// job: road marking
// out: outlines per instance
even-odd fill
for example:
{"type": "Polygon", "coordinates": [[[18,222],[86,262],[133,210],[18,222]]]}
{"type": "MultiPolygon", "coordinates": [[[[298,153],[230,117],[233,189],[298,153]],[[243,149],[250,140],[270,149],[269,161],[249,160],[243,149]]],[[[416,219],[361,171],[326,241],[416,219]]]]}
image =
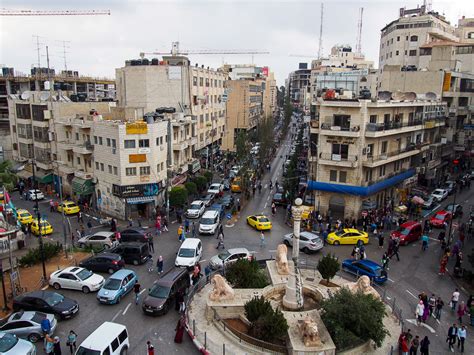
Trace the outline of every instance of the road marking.
{"type": "Polygon", "coordinates": [[[125,315],[129,308],[130,308],[131,304],[130,302],[126,307],[122,314],[123,315],[125,315]]]}
{"type": "Polygon", "coordinates": [[[388,279],[388,281],[393,282],[395,281],[389,278],[386,278],[388,279]]]}
{"type": "Polygon", "coordinates": [[[264,206],[264,209],[268,208],[267,207],[267,201],[264,206]]]}
{"type": "Polygon", "coordinates": [[[231,224],[227,225],[226,223],[225,227],[230,228],[235,226],[235,224],[231,224]]]}
{"type": "Polygon", "coordinates": [[[144,289],[139,292],[139,296],[140,295],[147,290],[146,289],[145,287],[144,289]]]}
{"type": "Polygon", "coordinates": [[[45,290],[49,288],[49,285],[47,285],[43,287],[42,290],[45,290]]]}
{"type": "Polygon", "coordinates": [[[116,314],[112,319],[111,321],[113,321],[111,322],[115,321],[115,319],[119,316],[122,311],[123,310],[119,310],[116,314]]]}
{"type": "Polygon", "coordinates": [[[416,299],[418,299],[418,297],[416,296],[408,290],[405,291],[408,293],[416,299]]]}
{"type": "Polygon", "coordinates": [[[439,325],[440,323],[439,319],[436,319],[436,320],[438,323],[439,325]]]}
{"type": "Polygon", "coordinates": [[[387,296],[386,295],[387,300],[391,300],[391,297],[387,296]]]}
{"type": "MultiPolygon", "coordinates": [[[[426,328],[432,333],[436,333],[436,331],[430,326],[425,323],[424,324],[422,321],[420,325],[426,328]]],[[[415,325],[418,325],[416,320],[414,319],[406,319],[406,321],[415,325]]]]}

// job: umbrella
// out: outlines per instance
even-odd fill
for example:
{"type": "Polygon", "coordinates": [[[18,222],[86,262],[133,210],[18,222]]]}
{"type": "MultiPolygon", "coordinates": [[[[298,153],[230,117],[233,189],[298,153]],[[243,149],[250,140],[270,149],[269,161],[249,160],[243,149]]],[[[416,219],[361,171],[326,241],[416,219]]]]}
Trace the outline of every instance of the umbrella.
{"type": "Polygon", "coordinates": [[[412,199],[412,203],[413,202],[417,204],[423,204],[425,202],[422,198],[418,196],[414,196],[412,199]]]}

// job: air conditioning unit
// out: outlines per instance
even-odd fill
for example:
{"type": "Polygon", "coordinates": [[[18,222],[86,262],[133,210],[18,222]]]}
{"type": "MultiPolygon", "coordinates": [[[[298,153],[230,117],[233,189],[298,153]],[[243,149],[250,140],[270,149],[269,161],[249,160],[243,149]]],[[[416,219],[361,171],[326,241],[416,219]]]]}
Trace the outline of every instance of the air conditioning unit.
{"type": "Polygon", "coordinates": [[[372,152],[371,153],[371,148],[372,147],[368,146],[364,149],[366,153],[364,154],[371,154],[372,152]]]}
{"type": "Polygon", "coordinates": [[[426,170],[426,167],[421,167],[420,169],[420,173],[423,174],[425,174],[426,170]]]}

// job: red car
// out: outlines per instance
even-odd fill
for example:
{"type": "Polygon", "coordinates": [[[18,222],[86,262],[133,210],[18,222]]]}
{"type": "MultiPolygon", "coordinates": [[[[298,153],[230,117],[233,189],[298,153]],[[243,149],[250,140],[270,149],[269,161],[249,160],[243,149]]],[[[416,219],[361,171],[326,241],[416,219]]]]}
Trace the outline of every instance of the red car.
{"type": "Polygon", "coordinates": [[[451,212],[450,212],[443,210],[442,211],[438,211],[432,218],[431,216],[430,222],[431,226],[435,227],[436,228],[443,228],[444,222],[449,223],[449,220],[450,222],[452,216],[451,212]]]}
{"type": "Polygon", "coordinates": [[[422,227],[420,223],[415,221],[408,221],[399,226],[399,228],[391,233],[391,238],[395,239],[399,239],[401,245],[407,245],[408,243],[416,241],[420,239],[422,234],[422,227]]]}

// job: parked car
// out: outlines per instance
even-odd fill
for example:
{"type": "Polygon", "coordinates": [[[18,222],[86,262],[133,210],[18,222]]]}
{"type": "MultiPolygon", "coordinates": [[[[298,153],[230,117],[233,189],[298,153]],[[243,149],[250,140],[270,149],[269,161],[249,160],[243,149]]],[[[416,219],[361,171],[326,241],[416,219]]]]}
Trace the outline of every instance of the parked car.
{"type": "Polygon", "coordinates": [[[435,205],[438,202],[433,198],[435,197],[430,196],[428,199],[424,200],[423,205],[423,209],[427,209],[429,210],[433,209],[435,205]]]}
{"type": "Polygon", "coordinates": [[[206,207],[209,207],[213,202],[216,196],[214,193],[209,193],[201,197],[201,201],[203,201],[206,207]]]}
{"type": "Polygon", "coordinates": [[[159,315],[166,314],[175,302],[176,294],[181,290],[187,290],[190,285],[190,280],[188,271],[185,269],[170,269],[157,280],[149,290],[147,295],[144,299],[142,305],[142,309],[145,314],[152,315],[159,315]]]}
{"type": "Polygon", "coordinates": [[[75,214],[80,212],[80,209],[78,205],[71,201],[64,201],[58,205],[57,210],[58,212],[63,213],[63,210],[65,215],[70,215],[75,214]]]}
{"type": "Polygon", "coordinates": [[[445,210],[453,214],[453,218],[460,216],[462,217],[463,213],[463,210],[462,205],[458,204],[450,204],[446,206],[445,210]]]}
{"type": "Polygon", "coordinates": [[[79,346],[75,355],[125,355],[129,353],[128,351],[130,346],[127,328],[121,324],[110,322],[104,322],[87,337],[79,346]]]}
{"type": "Polygon", "coordinates": [[[209,194],[219,195],[223,193],[224,188],[223,184],[218,183],[214,183],[210,185],[207,191],[208,195],[209,194]]]}
{"type": "Polygon", "coordinates": [[[272,199],[272,203],[275,203],[275,205],[285,206],[286,207],[288,203],[287,199],[284,197],[283,193],[282,193],[279,192],[274,194],[272,199]]]}
{"type": "Polygon", "coordinates": [[[36,235],[40,235],[41,231],[41,235],[48,235],[53,233],[53,228],[52,226],[47,220],[41,219],[39,225],[37,219],[33,219],[33,220],[30,227],[31,228],[31,232],[36,235]],[[40,231],[40,226],[41,226],[41,230],[40,231]]]}
{"type": "Polygon", "coordinates": [[[115,237],[115,233],[108,231],[100,231],[90,235],[80,238],[77,242],[80,248],[84,248],[85,246],[100,247],[108,249],[115,246],[119,244],[115,237]]]}
{"type": "Polygon", "coordinates": [[[368,234],[366,232],[355,229],[349,228],[338,231],[333,232],[329,234],[327,240],[328,244],[340,245],[341,244],[357,244],[358,240],[362,240],[363,244],[368,244],[369,240],[368,234]]]}
{"type": "Polygon", "coordinates": [[[272,226],[272,224],[269,218],[264,215],[252,215],[247,217],[247,224],[257,230],[271,230],[272,226]]]}
{"type": "Polygon", "coordinates": [[[221,220],[225,217],[225,206],[222,204],[218,203],[214,203],[209,207],[208,211],[217,211],[219,215],[221,220]]]}
{"type": "Polygon", "coordinates": [[[32,214],[28,211],[24,209],[18,209],[17,212],[17,218],[19,222],[23,225],[28,225],[32,223],[33,222],[33,218],[32,214]]]}
{"type": "Polygon", "coordinates": [[[30,342],[19,338],[16,335],[0,331],[0,354],[5,355],[36,355],[36,349],[34,345],[30,342]]]}
{"type": "Polygon", "coordinates": [[[457,186],[456,182],[449,180],[451,181],[446,181],[446,182],[443,188],[448,191],[448,195],[450,195],[454,193],[457,186]]]}
{"type": "Polygon", "coordinates": [[[107,279],[102,287],[97,294],[97,298],[100,303],[107,304],[113,304],[120,303],[121,299],[132,290],[134,285],[138,282],[138,278],[136,273],[132,270],[126,269],[121,269],[113,274],[107,279]]]}
{"type": "Polygon", "coordinates": [[[130,264],[137,265],[145,263],[148,260],[149,252],[148,244],[144,243],[134,242],[130,242],[128,243],[122,243],[115,247],[109,249],[109,252],[120,255],[125,263],[130,264]]]}
{"type": "Polygon", "coordinates": [[[38,200],[42,200],[44,199],[44,195],[40,190],[36,189],[32,189],[27,192],[27,199],[30,200],[34,201],[38,200]]]}
{"type": "Polygon", "coordinates": [[[104,277],[81,267],[77,267],[68,267],[64,269],[53,272],[50,276],[49,283],[52,286],[57,290],[63,288],[77,290],[81,290],[85,293],[93,292],[99,290],[102,286],[104,282],[104,277]]]}
{"type": "Polygon", "coordinates": [[[415,221],[408,221],[399,226],[399,228],[391,233],[391,239],[398,239],[401,245],[406,245],[411,242],[417,241],[421,238],[422,234],[422,227],[420,223],[415,221]]]}
{"type": "Polygon", "coordinates": [[[444,189],[436,189],[431,193],[431,197],[432,197],[438,202],[440,202],[448,197],[448,191],[444,189]]]}
{"type": "Polygon", "coordinates": [[[57,326],[57,321],[55,315],[34,311],[21,311],[13,313],[8,317],[4,319],[0,322],[0,331],[13,334],[20,338],[26,339],[31,342],[35,343],[42,339],[44,336],[41,326],[41,321],[46,317],[49,321],[51,325],[51,330],[50,334],[53,334],[57,326]]]}
{"type": "Polygon", "coordinates": [[[447,211],[444,210],[436,212],[436,214],[431,217],[430,222],[431,226],[435,227],[436,228],[443,228],[445,221],[447,224],[451,220],[452,214],[447,211]]]}
{"type": "Polygon", "coordinates": [[[204,214],[200,221],[199,226],[199,233],[202,234],[206,234],[215,235],[219,226],[221,221],[220,216],[220,211],[213,210],[209,210],[204,213],[204,214]]]}
{"type": "Polygon", "coordinates": [[[198,200],[194,200],[188,208],[186,212],[186,217],[191,218],[198,218],[204,213],[206,205],[205,205],[204,201],[198,200]]]}
{"type": "MultiPolygon", "coordinates": [[[[308,254],[314,252],[321,250],[323,248],[324,244],[321,238],[317,235],[310,232],[304,231],[300,233],[300,239],[299,244],[300,250],[308,254]]],[[[283,243],[288,246],[293,246],[294,234],[290,233],[285,235],[283,239],[283,243]]]]}
{"type": "Polygon", "coordinates": [[[105,253],[100,253],[83,260],[80,262],[79,266],[94,272],[108,272],[110,275],[117,271],[124,267],[125,264],[123,259],[119,254],[109,253],[103,252],[105,253]]]}
{"type": "Polygon", "coordinates": [[[371,280],[373,282],[381,284],[385,282],[388,278],[387,273],[383,269],[381,265],[373,261],[368,259],[358,260],[351,259],[347,259],[342,262],[342,270],[360,276],[364,275],[368,276],[371,280]]]}
{"type": "Polygon", "coordinates": [[[240,259],[245,259],[252,260],[252,256],[248,249],[244,248],[231,248],[233,249],[224,250],[218,254],[210,258],[209,265],[213,270],[221,269],[225,264],[225,268],[231,264],[240,259]]]}
{"type": "Polygon", "coordinates": [[[226,191],[230,190],[230,183],[229,179],[224,179],[222,183],[223,185],[224,191],[226,191]]]}
{"type": "Polygon", "coordinates": [[[234,204],[234,197],[231,195],[224,195],[221,200],[221,204],[225,206],[226,209],[231,209],[234,204]]]}
{"type": "Polygon", "coordinates": [[[38,311],[46,313],[54,314],[63,319],[73,318],[79,311],[79,305],[76,301],[66,297],[59,293],[51,291],[41,290],[22,294],[17,296],[13,300],[13,310],[18,311],[22,310],[29,311],[38,311]]]}
{"type": "Polygon", "coordinates": [[[130,227],[120,232],[120,243],[131,242],[148,243],[149,238],[146,231],[142,228],[138,227],[130,227]]]}
{"type": "Polygon", "coordinates": [[[182,243],[178,251],[175,261],[175,266],[180,267],[192,267],[198,263],[201,258],[202,254],[202,244],[200,239],[196,238],[187,238],[182,243]]]}

